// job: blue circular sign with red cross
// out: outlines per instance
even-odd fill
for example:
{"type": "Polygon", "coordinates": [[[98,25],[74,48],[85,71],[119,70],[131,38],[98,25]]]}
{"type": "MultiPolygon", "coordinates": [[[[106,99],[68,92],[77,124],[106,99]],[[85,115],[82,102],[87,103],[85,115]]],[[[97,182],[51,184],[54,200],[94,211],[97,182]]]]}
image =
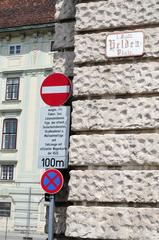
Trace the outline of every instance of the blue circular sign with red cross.
{"type": "Polygon", "coordinates": [[[61,172],[55,169],[50,169],[46,171],[45,171],[42,176],[41,179],[41,185],[44,191],[50,194],[54,194],[58,193],[61,189],[63,185],[64,179],[63,181],[63,177],[61,173],[61,172]]]}

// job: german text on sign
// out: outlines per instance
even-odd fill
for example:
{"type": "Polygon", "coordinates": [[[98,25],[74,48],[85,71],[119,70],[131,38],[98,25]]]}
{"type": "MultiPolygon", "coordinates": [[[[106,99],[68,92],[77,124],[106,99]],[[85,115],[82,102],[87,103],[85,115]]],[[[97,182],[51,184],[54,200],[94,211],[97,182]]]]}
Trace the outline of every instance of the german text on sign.
{"type": "Polygon", "coordinates": [[[38,157],[38,167],[41,168],[50,168],[52,167],[60,169],[64,169],[68,167],[68,151],[69,139],[70,117],[70,107],[68,106],[63,106],[59,107],[45,107],[40,109],[40,129],[39,136],[38,157]]]}
{"type": "Polygon", "coordinates": [[[139,56],[143,54],[144,50],[144,34],[143,32],[139,32],[136,31],[132,32],[124,32],[118,33],[108,34],[106,40],[106,55],[108,58],[119,57],[120,57],[139,56]]]}

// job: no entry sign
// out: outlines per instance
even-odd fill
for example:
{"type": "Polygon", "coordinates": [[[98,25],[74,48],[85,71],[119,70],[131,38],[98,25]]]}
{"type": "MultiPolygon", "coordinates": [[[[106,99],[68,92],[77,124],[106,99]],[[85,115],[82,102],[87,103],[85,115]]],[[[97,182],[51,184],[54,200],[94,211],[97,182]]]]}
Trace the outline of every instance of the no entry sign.
{"type": "Polygon", "coordinates": [[[71,94],[71,83],[69,79],[63,74],[59,73],[54,73],[50,75],[43,81],[40,91],[40,94],[42,99],[47,105],[52,106],[60,106],[64,104],[69,98],[71,94]]]}
{"type": "Polygon", "coordinates": [[[41,181],[41,185],[44,191],[50,194],[54,194],[58,193],[61,189],[63,185],[64,179],[63,181],[63,177],[61,173],[61,172],[55,169],[50,169],[46,171],[45,171],[42,176],[41,181]]]}

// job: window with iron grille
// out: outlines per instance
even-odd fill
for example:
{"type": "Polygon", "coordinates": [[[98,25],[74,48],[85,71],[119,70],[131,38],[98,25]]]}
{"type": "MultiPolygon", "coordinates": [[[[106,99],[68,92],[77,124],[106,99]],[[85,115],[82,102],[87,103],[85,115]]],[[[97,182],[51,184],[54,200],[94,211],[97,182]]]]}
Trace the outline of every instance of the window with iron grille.
{"type": "Polygon", "coordinates": [[[16,55],[21,53],[21,45],[10,45],[9,48],[9,54],[12,55],[16,55]]]}
{"type": "Polygon", "coordinates": [[[15,165],[1,165],[1,180],[13,180],[14,166],[15,165]]]}
{"type": "Polygon", "coordinates": [[[19,84],[20,80],[17,76],[16,78],[7,78],[6,85],[6,92],[5,99],[8,100],[18,100],[19,96],[19,84]]]}
{"type": "Polygon", "coordinates": [[[17,129],[17,119],[5,119],[3,123],[3,127],[2,142],[2,149],[16,149],[16,145],[17,129]]]}
{"type": "Polygon", "coordinates": [[[9,202],[0,202],[0,217],[10,217],[11,211],[11,203],[9,202]]]}

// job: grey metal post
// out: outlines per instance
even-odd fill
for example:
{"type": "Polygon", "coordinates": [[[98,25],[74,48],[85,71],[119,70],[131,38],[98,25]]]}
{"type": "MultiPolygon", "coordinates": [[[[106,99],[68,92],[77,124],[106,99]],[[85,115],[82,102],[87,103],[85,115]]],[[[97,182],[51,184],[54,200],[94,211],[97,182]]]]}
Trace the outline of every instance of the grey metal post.
{"type": "Polygon", "coordinates": [[[7,234],[8,222],[8,217],[6,217],[6,227],[5,236],[5,240],[7,240],[7,234]]]}
{"type": "Polygon", "coordinates": [[[54,194],[50,195],[49,212],[49,216],[48,229],[48,240],[53,240],[54,238],[54,203],[55,205],[54,200],[54,195],[52,195],[54,194]]]}
{"type": "Polygon", "coordinates": [[[31,187],[29,188],[28,203],[28,208],[27,217],[26,232],[26,239],[29,238],[30,228],[30,221],[31,207],[31,187]]]}

